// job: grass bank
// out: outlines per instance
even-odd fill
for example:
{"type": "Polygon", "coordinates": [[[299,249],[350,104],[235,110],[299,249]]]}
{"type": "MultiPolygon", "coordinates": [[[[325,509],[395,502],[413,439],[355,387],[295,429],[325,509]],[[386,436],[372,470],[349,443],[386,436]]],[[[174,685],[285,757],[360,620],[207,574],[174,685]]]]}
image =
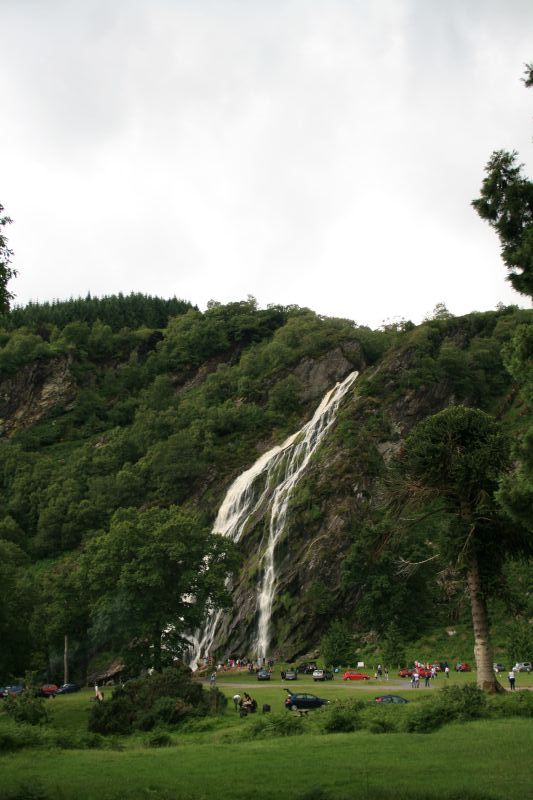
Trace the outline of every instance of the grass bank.
{"type": "Polygon", "coordinates": [[[463,797],[520,800],[529,795],[531,784],[530,756],[533,743],[533,729],[529,720],[514,719],[451,725],[431,735],[374,735],[364,732],[318,736],[306,735],[284,740],[237,742],[229,744],[187,743],[185,736],[176,746],[158,750],[142,748],[123,751],[25,751],[1,757],[0,764],[3,792],[0,797],[14,796],[23,784],[40,787],[45,797],[108,800],[143,798],[174,798],[178,800],[202,800],[212,798],[293,800],[300,797],[333,799],[385,797],[397,798],[418,797],[432,798],[463,797]]]}

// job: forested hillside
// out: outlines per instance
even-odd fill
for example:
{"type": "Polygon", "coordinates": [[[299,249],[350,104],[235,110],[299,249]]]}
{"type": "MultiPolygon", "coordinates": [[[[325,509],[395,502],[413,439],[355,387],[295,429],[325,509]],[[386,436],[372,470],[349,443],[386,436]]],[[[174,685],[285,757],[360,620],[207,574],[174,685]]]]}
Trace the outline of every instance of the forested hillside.
{"type": "MultiPolygon", "coordinates": [[[[160,664],[181,650],[183,634],[200,625],[206,607],[234,607],[216,642],[217,653],[251,654],[256,613],[253,600],[267,517],[262,509],[236,546],[209,532],[229,483],[267,450],[301,428],[331,386],[356,369],[361,374],[340,409],[336,422],[292,495],[285,533],[275,556],[279,575],[272,617],[272,652],[290,658],[315,647],[334,630],[346,631],[358,647],[390,647],[466,618],[465,588],[449,565],[445,571],[427,560],[432,532],[449,524],[445,511],[400,532],[391,521],[391,501],[398,493],[395,462],[411,429],[421,420],[449,406],[467,405],[489,412],[516,444],[531,424],[531,398],[521,380],[533,313],[513,307],[455,318],[442,310],[420,327],[407,322],[375,331],[346,320],[321,317],[306,308],[273,306],[260,310],[253,299],[223,305],[214,302],[202,313],[184,301],[135,296],[27,306],[4,315],[0,332],[0,476],[2,495],[0,514],[0,677],[7,679],[31,668],[61,675],[64,643],[68,636],[71,670],[81,678],[97,659],[120,654],[135,665],[160,664]],[[399,572],[399,565],[421,561],[421,568],[399,572]],[[231,594],[223,585],[228,572],[234,575],[231,594]]],[[[495,615],[511,615],[522,632],[533,611],[527,587],[529,566],[511,554],[491,591],[495,615]]],[[[529,510],[523,493],[512,497],[515,483],[502,475],[501,506],[518,526],[528,526],[529,510]]]]}

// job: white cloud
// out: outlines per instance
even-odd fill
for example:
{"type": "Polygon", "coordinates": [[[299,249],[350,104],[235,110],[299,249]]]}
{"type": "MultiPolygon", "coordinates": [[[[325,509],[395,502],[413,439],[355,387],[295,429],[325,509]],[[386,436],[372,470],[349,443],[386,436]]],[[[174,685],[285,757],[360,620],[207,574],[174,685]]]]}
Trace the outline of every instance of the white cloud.
{"type": "Polygon", "coordinates": [[[254,294],[260,302],[294,303],[375,325],[388,317],[403,316],[419,321],[440,300],[456,313],[493,307],[499,300],[524,303],[507,285],[496,238],[469,207],[481,183],[483,166],[494,148],[516,148],[531,165],[531,97],[519,81],[528,52],[533,10],[529,2],[449,2],[402,0],[383,2],[267,2],[148,0],[31,3],[24,0],[2,4],[4,90],[0,148],[1,201],[15,221],[9,232],[20,276],[12,286],[20,301],[133,290],[184,297],[203,306],[211,297],[224,301],[254,294]]]}

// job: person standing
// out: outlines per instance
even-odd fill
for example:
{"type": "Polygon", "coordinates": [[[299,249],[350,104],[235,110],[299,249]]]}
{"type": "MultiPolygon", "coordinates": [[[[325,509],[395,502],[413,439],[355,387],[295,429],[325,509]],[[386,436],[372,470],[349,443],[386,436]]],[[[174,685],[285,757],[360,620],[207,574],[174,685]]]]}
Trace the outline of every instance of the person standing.
{"type": "Polygon", "coordinates": [[[513,691],[515,690],[515,673],[513,669],[511,669],[511,670],[508,674],[508,679],[510,687],[510,690],[513,691]]]}
{"type": "Polygon", "coordinates": [[[449,666],[447,665],[446,664],[444,672],[445,671],[446,678],[449,678],[449,666]]]}

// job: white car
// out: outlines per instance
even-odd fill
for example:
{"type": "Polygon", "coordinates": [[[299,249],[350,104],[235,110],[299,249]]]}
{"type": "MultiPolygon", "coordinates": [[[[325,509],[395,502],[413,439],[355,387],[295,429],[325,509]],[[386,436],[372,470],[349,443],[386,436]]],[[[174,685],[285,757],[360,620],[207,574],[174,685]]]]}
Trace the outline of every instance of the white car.
{"type": "Polygon", "coordinates": [[[514,665],[513,670],[516,672],[526,672],[528,673],[532,671],[532,666],[531,662],[518,662],[514,665]]]}
{"type": "Polygon", "coordinates": [[[323,669],[317,669],[313,671],[312,676],[314,681],[318,681],[333,680],[333,672],[323,669]]]}

